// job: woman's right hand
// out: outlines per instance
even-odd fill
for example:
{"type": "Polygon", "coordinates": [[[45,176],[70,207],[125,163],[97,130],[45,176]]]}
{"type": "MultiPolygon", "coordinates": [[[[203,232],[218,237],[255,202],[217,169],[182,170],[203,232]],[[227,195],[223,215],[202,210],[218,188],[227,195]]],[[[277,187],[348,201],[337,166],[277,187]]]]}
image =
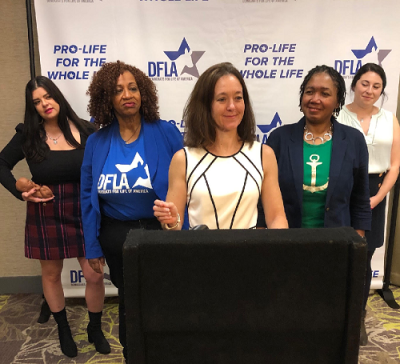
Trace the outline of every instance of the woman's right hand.
{"type": "Polygon", "coordinates": [[[41,198],[33,196],[35,192],[39,191],[38,190],[37,188],[33,188],[27,192],[23,192],[22,194],[22,198],[24,201],[28,201],[36,203],[46,202],[50,201],[54,199],[54,196],[53,196],[49,198],[41,198]]]}
{"type": "Polygon", "coordinates": [[[103,257],[98,258],[88,259],[89,264],[92,269],[97,273],[102,274],[104,273],[103,267],[105,266],[105,258],[103,257]]]}
{"type": "Polygon", "coordinates": [[[177,208],[173,202],[167,202],[159,200],[155,200],[153,208],[154,212],[154,216],[157,218],[160,223],[165,224],[172,226],[176,224],[178,219],[178,212],[177,208]]]}

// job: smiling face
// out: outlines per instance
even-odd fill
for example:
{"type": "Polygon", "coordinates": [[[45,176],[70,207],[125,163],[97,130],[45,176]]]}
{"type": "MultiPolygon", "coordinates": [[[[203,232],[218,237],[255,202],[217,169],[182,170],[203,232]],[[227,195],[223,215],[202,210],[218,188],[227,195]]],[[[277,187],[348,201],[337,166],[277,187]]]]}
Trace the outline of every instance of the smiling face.
{"type": "Polygon", "coordinates": [[[313,124],[321,124],[329,122],[334,110],[339,106],[337,98],[337,89],[331,77],[326,73],[316,73],[311,78],[307,84],[305,85],[304,92],[301,102],[301,108],[305,116],[307,121],[313,124]]]}
{"type": "Polygon", "coordinates": [[[375,72],[370,71],[363,74],[357,82],[353,89],[354,93],[354,102],[361,106],[370,106],[374,104],[378,100],[382,93],[383,89],[383,83],[381,77],[375,72]]]}
{"type": "Polygon", "coordinates": [[[32,93],[33,103],[38,113],[42,118],[45,121],[51,120],[58,117],[60,109],[59,105],[45,89],[41,87],[37,87],[32,93]]]}
{"type": "Polygon", "coordinates": [[[113,96],[112,100],[113,107],[117,118],[125,118],[138,117],[140,120],[140,115],[139,111],[141,106],[141,95],[135,79],[133,75],[128,71],[126,71],[118,77],[114,98],[113,96]]]}
{"type": "Polygon", "coordinates": [[[215,86],[214,95],[211,107],[211,115],[216,124],[218,129],[222,131],[227,131],[236,130],[243,118],[245,107],[242,87],[240,81],[233,75],[229,74],[218,79],[215,86]]]}

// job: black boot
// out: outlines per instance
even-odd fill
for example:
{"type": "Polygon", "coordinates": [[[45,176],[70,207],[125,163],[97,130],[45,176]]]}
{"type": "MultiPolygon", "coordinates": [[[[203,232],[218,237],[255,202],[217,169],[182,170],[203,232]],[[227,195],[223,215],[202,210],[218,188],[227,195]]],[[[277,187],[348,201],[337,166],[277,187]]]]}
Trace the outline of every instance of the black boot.
{"type": "Polygon", "coordinates": [[[111,350],[110,346],[103,333],[101,327],[101,322],[102,312],[94,313],[89,311],[89,323],[87,327],[88,339],[89,343],[94,343],[96,351],[102,354],[110,354],[111,350]]]}
{"type": "Polygon", "coordinates": [[[363,310],[362,315],[361,325],[360,336],[360,346],[366,346],[368,343],[368,333],[367,335],[365,324],[366,310],[363,310]]]}
{"type": "Polygon", "coordinates": [[[52,312],[54,318],[58,325],[58,330],[61,349],[63,353],[67,356],[72,358],[77,356],[77,347],[72,337],[71,331],[67,319],[66,312],[65,308],[59,312],[52,312]]]}
{"type": "Polygon", "coordinates": [[[41,309],[39,317],[37,321],[39,323],[45,323],[49,320],[51,313],[50,309],[44,296],[43,294],[43,298],[44,300],[41,306],[41,309]]]}

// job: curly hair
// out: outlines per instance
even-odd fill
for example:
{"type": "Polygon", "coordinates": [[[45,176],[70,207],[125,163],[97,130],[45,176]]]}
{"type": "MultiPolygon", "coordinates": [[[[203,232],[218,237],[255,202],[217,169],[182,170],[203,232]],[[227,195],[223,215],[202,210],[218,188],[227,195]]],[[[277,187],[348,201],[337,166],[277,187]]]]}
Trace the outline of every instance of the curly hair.
{"type": "Polygon", "coordinates": [[[216,124],[212,116],[211,107],[214,96],[215,86],[218,80],[223,76],[228,75],[232,75],[237,78],[242,87],[243,97],[245,108],[243,118],[237,129],[238,134],[242,141],[252,144],[255,139],[255,132],[256,128],[255,119],[248,92],[246,85],[240,72],[229,62],[224,62],[210,67],[200,76],[188,100],[184,109],[183,116],[185,127],[184,144],[189,147],[205,147],[215,142],[216,136],[216,124]]]}
{"type": "Polygon", "coordinates": [[[346,94],[346,89],[345,82],[342,76],[334,68],[324,65],[320,65],[322,66],[317,66],[309,71],[305,77],[300,87],[300,101],[299,106],[301,112],[301,104],[305,89],[305,88],[312,77],[316,74],[322,73],[326,73],[332,80],[334,84],[337,89],[337,101],[339,105],[333,112],[335,116],[338,116],[341,109],[345,102],[346,94]]]}
{"type": "Polygon", "coordinates": [[[105,63],[97,72],[93,77],[92,81],[86,93],[90,98],[87,110],[94,119],[94,123],[101,128],[108,125],[114,120],[114,114],[112,100],[114,96],[118,78],[126,71],[130,72],[134,76],[141,95],[141,104],[139,112],[146,122],[152,122],[159,119],[157,90],[155,85],[151,79],[137,68],[120,61],[105,63]]]}
{"type": "Polygon", "coordinates": [[[46,142],[47,137],[43,124],[43,120],[37,111],[33,101],[33,92],[38,88],[43,88],[60,107],[58,118],[58,124],[68,144],[78,149],[84,148],[73,136],[69,126],[68,119],[72,122],[80,132],[86,136],[90,135],[95,129],[93,125],[87,121],[83,120],[79,118],[54,82],[44,76],[37,76],[29,81],[26,86],[25,93],[25,102],[26,100],[24,123],[22,146],[25,154],[26,159],[31,160],[35,162],[39,162],[45,159],[50,149],[46,142]]]}

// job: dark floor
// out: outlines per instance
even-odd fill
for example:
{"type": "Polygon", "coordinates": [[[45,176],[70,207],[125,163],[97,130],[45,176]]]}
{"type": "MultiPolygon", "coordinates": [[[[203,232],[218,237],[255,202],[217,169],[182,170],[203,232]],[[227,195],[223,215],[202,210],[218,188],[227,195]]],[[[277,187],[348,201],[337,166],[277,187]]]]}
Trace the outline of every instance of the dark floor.
{"type": "MultiPolygon", "coordinates": [[[[118,315],[117,298],[107,298],[103,315],[103,329],[113,351],[108,355],[102,355],[96,352],[93,344],[89,344],[87,340],[86,327],[88,323],[88,316],[83,299],[67,299],[67,311],[73,335],[78,347],[78,356],[73,359],[64,356],[60,350],[56,325],[52,317],[46,324],[40,324],[36,322],[42,300],[40,295],[34,294],[0,295],[0,364],[37,364],[96,363],[113,364],[124,363],[121,348],[118,341],[118,315]]],[[[390,309],[376,293],[369,297],[368,308],[368,313],[366,322],[370,340],[368,346],[360,348],[360,364],[385,363],[385,364],[400,363],[400,310],[390,309]]],[[[400,302],[400,288],[392,287],[396,299],[400,302]]]]}

